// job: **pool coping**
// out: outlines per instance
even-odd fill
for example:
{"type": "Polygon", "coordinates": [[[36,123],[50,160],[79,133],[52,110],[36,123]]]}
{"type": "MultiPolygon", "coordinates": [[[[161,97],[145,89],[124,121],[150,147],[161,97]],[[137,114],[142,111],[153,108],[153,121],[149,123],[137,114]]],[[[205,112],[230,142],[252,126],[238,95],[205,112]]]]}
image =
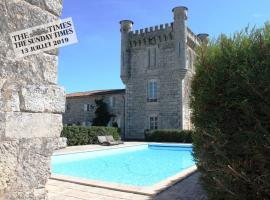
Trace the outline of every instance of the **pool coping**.
{"type": "Polygon", "coordinates": [[[99,146],[99,148],[97,149],[92,149],[76,150],[72,150],[64,152],[55,152],[54,151],[53,156],[57,156],[61,155],[70,154],[83,153],[88,152],[99,151],[115,149],[119,149],[128,147],[132,147],[144,145],[149,145],[147,144],[153,145],[166,146],[171,146],[180,145],[184,147],[192,147],[192,144],[190,143],[167,143],[149,142],[141,142],[137,144],[124,144],[124,147],[123,144],[112,146],[99,146]]]}
{"type": "MultiPolygon", "coordinates": [[[[108,182],[97,180],[93,180],[76,177],[58,174],[52,173],[51,175],[51,179],[83,185],[96,187],[114,190],[119,191],[132,193],[145,195],[150,196],[154,196],[172,186],[178,182],[182,181],[183,180],[197,171],[197,169],[196,165],[194,165],[170,177],[152,186],[134,186],[115,183],[108,182]]],[[[106,149],[92,150],[88,150],[76,152],[71,152],[74,153],[85,152],[96,151],[105,150],[109,150],[107,147],[106,149]]],[[[113,148],[109,148],[112,149],[125,148],[123,147],[117,147],[113,148]]],[[[57,154],[55,155],[71,154],[69,153],[62,153],[61,154],[57,154]]],[[[133,146],[139,146],[137,145],[130,145],[133,146]]],[[[151,144],[149,143],[143,143],[146,144],[151,144]]],[[[156,143],[154,144],[158,144],[160,143],[156,143]]],[[[138,144],[141,145],[143,144],[138,144]]]]}
{"type": "MultiPolygon", "coordinates": [[[[53,153],[53,156],[58,156],[62,155],[71,154],[84,153],[88,152],[101,151],[115,149],[119,149],[129,147],[142,146],[140,145],[152,144],[150,143],[148,143],[144,142],[146,143],[134,144],[130,144],[123,146],[118,145],[112,146],[101,146],[101,148],[95,149],[82,150],[78,150],[67,152],[57,152],[53,153]]],[[[154,144],[160,144],[158,143],[152,143],[154,144]]]]}

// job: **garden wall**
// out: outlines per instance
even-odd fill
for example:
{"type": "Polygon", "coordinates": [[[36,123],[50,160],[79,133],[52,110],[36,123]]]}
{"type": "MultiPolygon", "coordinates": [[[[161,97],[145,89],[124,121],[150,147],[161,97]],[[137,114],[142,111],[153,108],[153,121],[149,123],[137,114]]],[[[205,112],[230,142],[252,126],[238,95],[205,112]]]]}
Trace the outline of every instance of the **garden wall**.
{"type": "Polygon", "coordinates": [[[45,185],[50,174],[50,158],[54,150],[64,145],[64,140],[59,139],[62,128],[62,116],[65,106],[65,95],[62,87],[57,86],[57,64],[58,60],[57,51],[52,51],[17,59],[13,51],[9,33],[54,21],[60,16],[62,8],[62,4],[61,0],[0,0],[0,199],[11,200],[36,200],[47,199],[45,185]]]}

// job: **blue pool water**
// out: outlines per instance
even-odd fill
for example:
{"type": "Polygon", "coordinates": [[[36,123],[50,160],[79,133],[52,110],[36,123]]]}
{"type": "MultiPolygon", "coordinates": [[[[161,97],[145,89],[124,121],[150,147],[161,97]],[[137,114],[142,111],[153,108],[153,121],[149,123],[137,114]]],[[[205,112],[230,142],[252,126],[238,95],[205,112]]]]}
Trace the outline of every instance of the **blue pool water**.
{"type": "Polygon", "coordinates": [[[185,169],[194,165],[192,154],[191,156],[192,149],[191,145],[140,145],[138,146],[120,148],[109,150],[95,151],[53,156],[52,161],[52,173],[84,178],[85,179],[89,179],[135,186],[150,186],[178,173],[185,169]]]}

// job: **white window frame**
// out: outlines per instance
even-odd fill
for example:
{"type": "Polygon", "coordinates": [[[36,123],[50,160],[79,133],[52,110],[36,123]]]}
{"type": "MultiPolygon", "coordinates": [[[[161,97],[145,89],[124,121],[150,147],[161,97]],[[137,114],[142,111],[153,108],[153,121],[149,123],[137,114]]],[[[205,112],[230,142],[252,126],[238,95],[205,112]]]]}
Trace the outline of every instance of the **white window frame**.
{"type": "Polygon", "coordinates": [[[84,104],[84,112],[90,112],[91,110],[91,104],[84,104]]]}
{"type": "Polygon", "coordinates": [[[153,79],[151,80],[149,80],[147,84],[147,100],[150,102],[156,102],[158,98],[158,84],[157,80],[153,79]]]}
{"type": "Polygon", "coordinates": [[[159,124],[158,121],[158,115],[150,115],[149,118],[149,130],[154,130],[158,129],[159,124]]]}

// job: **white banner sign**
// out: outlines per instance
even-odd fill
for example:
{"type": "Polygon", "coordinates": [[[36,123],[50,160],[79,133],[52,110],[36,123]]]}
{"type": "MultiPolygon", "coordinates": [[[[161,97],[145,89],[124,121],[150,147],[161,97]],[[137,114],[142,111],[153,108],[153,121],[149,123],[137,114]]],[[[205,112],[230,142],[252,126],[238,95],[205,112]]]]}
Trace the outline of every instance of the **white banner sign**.
{"type": "Polygon", "coordinates": [[[73,23],[71,17],[65,19],[59,20],[46,24],[19,31],[14,32],[10,34],[14,51],[17,57],[23,57],[29,55],[36,54],[43,51],[46,51],[76,43],[78,42],[77,39],[73,23]]]}

